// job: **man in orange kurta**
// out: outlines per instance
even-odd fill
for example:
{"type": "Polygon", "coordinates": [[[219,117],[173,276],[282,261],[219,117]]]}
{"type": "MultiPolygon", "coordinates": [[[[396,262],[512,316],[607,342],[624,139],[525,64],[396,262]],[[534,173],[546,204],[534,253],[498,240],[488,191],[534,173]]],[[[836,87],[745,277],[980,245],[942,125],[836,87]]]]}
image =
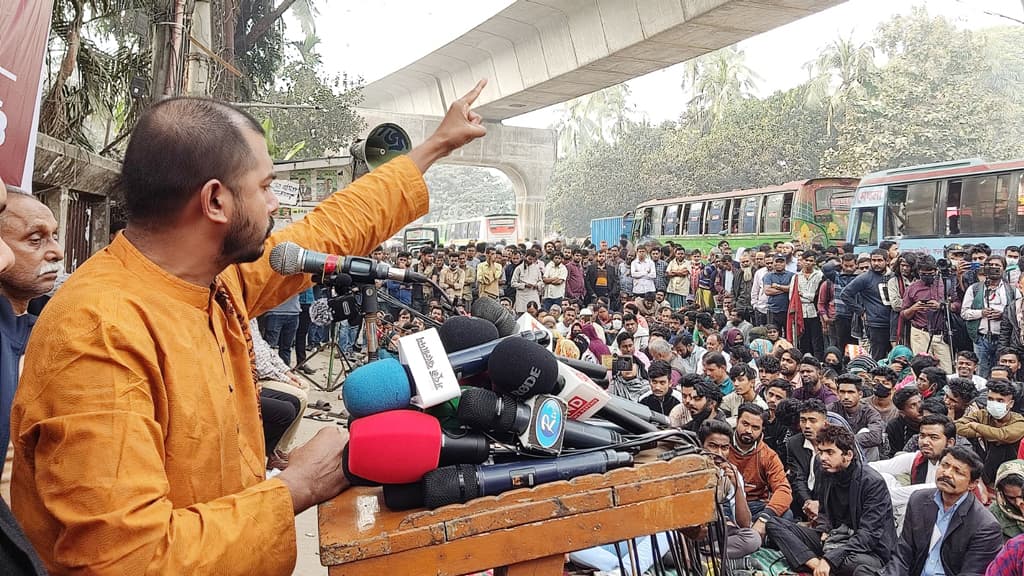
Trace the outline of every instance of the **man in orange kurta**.
{"type": "Polygon", "coordinates": [[[182,98],[157,103],[138,123],[122,169],[129,220],[128,229],[76,271],[43,311],[28,347],[24,371],[11,416],[15,450],[12,501],[14,511],[49,570],[55,574],[290,575],[296,560],[294,514],[336,495],[347,486],[339,461],[346,439],[337,429],[326,429],[292,453],[288,470],[267,481],[258,389],[254,381],[248,320],[311,285],[309,275],[279,276],[269,267],[269,247],[286,240],[325,253],[364,254],[428,210],[428,192],[421,175],[434,161],[484,133],[479,116],[468,110],[484,83],[453,105],[435,134],[404,157],[397,158],[325,200],[302,221],[268,237],[268,219],[278,205],[269,188],[274,169],[257,123],[236,109],[210,100],[182,98]]]}

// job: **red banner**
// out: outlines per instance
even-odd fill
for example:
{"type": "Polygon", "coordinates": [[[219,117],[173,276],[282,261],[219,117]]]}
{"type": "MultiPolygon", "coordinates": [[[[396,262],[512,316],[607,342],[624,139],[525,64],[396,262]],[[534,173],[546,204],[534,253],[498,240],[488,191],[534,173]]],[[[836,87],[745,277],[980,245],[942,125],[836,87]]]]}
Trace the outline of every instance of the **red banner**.
{"type": "Polygon", "coordinates": [[[3,0],[0,4],[0,177],[2,181],[31,190],[33,164],[39,108],[41,102],[40,85],[42,79],[43,61],[49,30],[53,0],[3,0]]]}

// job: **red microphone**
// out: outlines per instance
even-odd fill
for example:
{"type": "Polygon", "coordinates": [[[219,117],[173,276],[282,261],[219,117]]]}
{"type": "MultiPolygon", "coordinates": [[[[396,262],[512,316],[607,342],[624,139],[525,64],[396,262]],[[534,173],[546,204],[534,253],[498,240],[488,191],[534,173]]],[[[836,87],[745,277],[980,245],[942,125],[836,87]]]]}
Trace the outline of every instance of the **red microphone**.
{"type": "Polygon", "coordinates": [[[484,435],[468,432],[460,434],[442,431],[438,419],[425,413],[409,410],[393,410],[360,418],[351,422],[349,440],[345,455],[345,471],[363,481],[386,484],[404,484],[418,481],[428,472],[439,467],[458,463],[477,464],[485,462],[491,453],[488,440],[484,435]]]}

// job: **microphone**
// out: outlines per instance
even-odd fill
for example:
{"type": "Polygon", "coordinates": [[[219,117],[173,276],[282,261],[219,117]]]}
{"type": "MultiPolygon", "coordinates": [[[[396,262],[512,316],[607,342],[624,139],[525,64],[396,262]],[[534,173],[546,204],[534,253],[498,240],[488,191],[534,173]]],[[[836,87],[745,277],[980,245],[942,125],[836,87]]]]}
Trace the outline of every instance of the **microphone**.
{"type": "Polygon", "coordinates": [[[416,282],[429,282],[426,277],[409,269],[393,268],[385,263],[377,262],[370,258],[349,256],[345,257],[321,253],[305,249],[288,240],[273,247],[269,258],[271,267],[279,274],[286,275],[309,273],[321,279],[341,273],[351,276],[355,281],[366,283],[376,280],[391,280],[405,283],[416,282]]]}
{"type": "Polygon", "coordinates": [[[668,426],[668,421],[666,417],[641,404],[608,394],[583,374],[563,365],[561,361],[542,346],[525,340],[510,338],[499,345],[489,357],[488,364],[493,390],[522,400],[540,394],[555,394],[569,404],[569,417],[575,421],[595,415],[605,418],[633,433],[641,434],[658,430],[656,425],[668,426]]]}
{"type": "Polygon", "coordinates": [[[427,472],[441,466],[459,463],[484,463],[490,455],[489,440],[481,434],[469,433],[457,435],[442,431],[439,422],[430,415],[410,410],[395,410],[369,416],[355,420],[351,423],[349,440],[344,456],[346,472],[366,481],[390,484],[403,484],[417,481],[427,472]]]}
{"type": "Polygon", "coordinates": [[[547,454],[557,454],[562,445],[573,448],[602,448],[622,443],[622,436],[615,431],[564,418],[565,410],[563,401],[554,396],[545,395],[535,396],[526,403],[519,402],[511,396],[500,396],[494,392],[483,389],[469,389],[464,391],[460,399],[457,415],[460,422],[473,429],[489,432],[516,436],[524,450],[547,454]],[[561,412],[556,411],[555,405],[562,407],[561,412]],[[554,436],[562,437],[559,442],[554,436]]]}
{"type": "Polygon", "coordinates": [[[517,330],[516,318],[513,313],[506,309],[498,300],[488,297],[482,297],[473,302],[471,309],[472,316],[481,318],[494,324],[498,330],[500,336],[504,337],[514,334],[517,330]]]}
{"type": "Polygon", "coordinates": [[[384,487],[385,504],[405,507],[392,510],[408,509],[423,506],[429,509],[434,509],[451,504],[464,503],[479,497],[497,495],[514,489],[532,487],[541,484],[570,479],[590,474],[602,474],[610,470],[631,465],[633,461],[631,454],[608,450],[590,453],[571,455],[550,459],[533,460],[481,466],[465,465],[447,466],[428,472],[420,483],[410,486],[384,487]]]}
{"type": "Polygon", "coordinates": [[[449,354],[499,339],[499,334],[495,325],[485,319],[468,316],[454,316],[445,320],[438,330],[440,338],[445,350],[449,354]]]}
{"type": "MultiPolygon", "coordinates": [[[[412,405],[423,408],[429,408],[443,404],[459,396],[458,381],[485,372],[493,350],[504,340],[543,338],[547,333],[534,332],[493,340],[445,355],[443,346],[433,341],[428,332],[440,332],[433,329],[403,337],[398,341],[401,361],[392,359],[377,360],[359,367],[349,373],[342,388],[342,399],[349,414],[355,419],[391,410],[407,409],[412,405]],[[428,359],[433,368],[427,367],[428,359]],[[446,375],[451,369],[451,376],[446,375]]],[[[466,341],[476,339],[485,333],[493,335],[494,327],[484,322],[487,326],[474,334],[461,336],[466,341]]],[[[474,323],[472,328],[480,328],[481,324],[474,323]]],[[[451,322],[453,318],[442,325],[442,329],[451,322]]]]}

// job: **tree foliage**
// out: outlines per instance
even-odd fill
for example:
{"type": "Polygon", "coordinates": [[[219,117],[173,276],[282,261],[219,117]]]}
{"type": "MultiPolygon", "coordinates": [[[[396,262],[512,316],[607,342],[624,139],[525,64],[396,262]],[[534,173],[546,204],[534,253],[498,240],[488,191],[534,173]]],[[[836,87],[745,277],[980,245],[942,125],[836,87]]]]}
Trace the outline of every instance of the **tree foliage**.
{"type": "Polygon", "coordinates": [[[263,100],[272,104],[301,105],[313,107],[294,109],[263,109],[258,115],[273,122],[278,145],[283,150],[290,150],[302,141],[305,145],[293,158],[297,160],[338,155],[366,125],[354,109],[362,99],[360,81],[350,81],[346,75],[327,75],[316,48],[319,41],[314,35],[301,42],[291,43],[288,59],[277,73],[277,82],[275,87],[263,100]]]}
{"type": "Polygon", "coordinates": [[[883,168],[975,157],[997,160],[1024,156],[1024,51],[1024,27],[1004,27],[973,31],[959,29],[951,22],[916,8],[909,16],[898,16],[880,26],[870,43],[859,45],[842,36],[823,49],[822,55],[807,65],[811,77],[803,84],[761,99],[750,96],[756,76],[745,67],[742,51],[731,49],[707,55],[687,67],[683,84],[695,93],[678,122],[660,125],[633,124],[614,141],[602,138],[559,158],[547,195],[546,227],[575,237],[588,234],[590,219],[620,215],[646,200],[764,186],[815,176],[858,176],[883,168]]]}
{"type": "Polygon", "coordinates": [[[511,181],[495,169],[447,164],[434,165],[423,177],[430,189],[431,199],[430,211],[426,218],[425,222],[441,222],[473,218],[487,214],[494,213],[515,211],[515,198],[511,181]]]}

